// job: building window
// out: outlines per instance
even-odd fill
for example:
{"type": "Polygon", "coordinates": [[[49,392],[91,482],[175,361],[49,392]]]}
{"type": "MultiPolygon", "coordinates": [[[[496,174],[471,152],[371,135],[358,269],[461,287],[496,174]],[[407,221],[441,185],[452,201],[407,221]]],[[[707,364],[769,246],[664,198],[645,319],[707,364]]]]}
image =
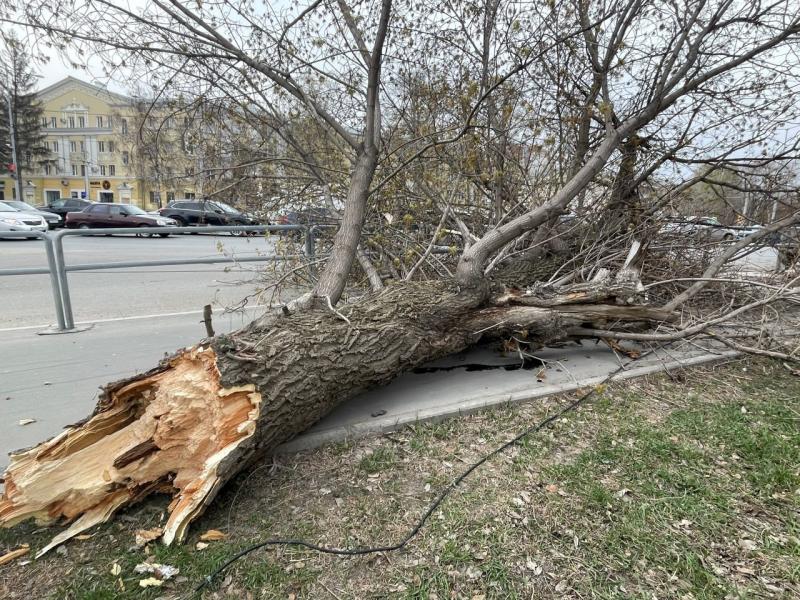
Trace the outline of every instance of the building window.
{"type": "Polygon", "coordinates": [[[78,119],[78,124],[79,128],[85,128],[85,119],[83,116],[79,116],[78,119]]]}
{"type": "Polygon", "coordinates": [[[51,171],[51,166],[49,163],[45,163],[44,166],[44,171],[45,175],[50,175],[51,171]]]}
{"type": "Polygon", "coordinates": [[[51,146],[52,146],[52,150],[54,153],[58,153],[59,149],[59,145],[58,141],[52,141],[51,146]]]}
{"type": "Polygon", "coordinates": [[[70,152],[76,152],[77,150],[77,144],[75,141],[71,141],[69,142],[70,148],[70,152]]]}
{"type": "Polygon", "coordinates": [[[86,166],[87,165],[84,164],[80,165],[81,176],[86,176],[86,166]]]}
{"type": "Polygon", "coordinates": [[[96,119],[97,126],[98,128],[102,128],[104,126],[103,122],[104,122],[103,116],[97,116],[96,119]]]}
{"type": "Polygon", "coordinates": [[[129,163],[129,152],[127,151],[123,151],[122,154],[122,161],[123,165],[128,165],[129,163]]]}
{"type": "Polygon", "coordinates": [[[108,128],[112,128],[112,116],[110,115],[108,115],[106,119],[106,127],[108,128]]]}
{"type": "Polygon", "coordinates": [[[195,198],[195,193],[194,193],[186,192],[188,193],[184,193],[184,198],[190,200],[194,200],[195,198]]]}
{"type": "Polygon", "coordinates": [[[108,144],[108,152],[113,153],[115,150],[115,146],[113,141],[109,141],[108,144]]]}
{"type": "Polygon", "coordinates": [[[105,176],[106,174],[106,167],[105,165],[101,165],[99,166],[100,170],[100,175],[105,176]]]}
{"type": "Polygon", "coordinates": [[[103,141],[98,141],[98,152],[105,152],[105,142],[103,141]]]}
{"type": "Polygon", "coordinates": [[[72,116],[71,115],[68,119],[69,128],[75,128],[75,118],[72,116]]]}
{"type": "Polygon", "coordinates": [[[114,164],[108,166],[108,174],[111,176],[115,176],[116,174],[116,168],[114,164]]]}
{"type": "Polygon", "coordinates": [[[75,164],[71,165],[72,175],[75,176],[78,174],[77,165],[73,165],[75,164]]]}
{"type": "Polygon", "coordinates": [[[57,128],[57,121],[56,117],[50,117],[50,127],[53,128],[57,128]]]}
{"type": "Polygon", "coordinates": [[[42,126],[43,128],[47,128],[48,126],[48,121],[47,117],[42,117],[42,126]]]}
{"type": "Polygon", "coordinates": [[[121,122],[121,129],[123,134],[127,134],[128,132],[128,126],[127,119],[122,119],[121,122]]]}
{"type": "Polygon", "coordinates": [[[85,152],[85,143],[84,141],[80,141],[80,150],[81,152],[85,152]]]}

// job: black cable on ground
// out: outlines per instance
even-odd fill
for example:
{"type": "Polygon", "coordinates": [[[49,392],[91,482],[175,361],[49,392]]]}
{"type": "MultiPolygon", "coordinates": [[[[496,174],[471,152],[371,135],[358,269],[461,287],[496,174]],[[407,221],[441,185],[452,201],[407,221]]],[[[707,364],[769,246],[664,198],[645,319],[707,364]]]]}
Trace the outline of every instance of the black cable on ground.
{"type": "Polygon", "coordinates": [[[400,542],[385,546],[343,549],[321,546],[300,539],[269,539],[247,547],[234,555],[210,574],[193,591],[199,593],[231,565],[245,556],[259,549],[269,546],[295,546],[304,547],[321,553],[346,556],[354,556],[393,551],[401,549],[416,536],[433,513],[453,490],[461,484],[470,474],[489,460],[519,442],[526,437],[543,429],[565,414],[576,409],[607,383],[631,364],[638,361],[653,351],[651,350],[630,361],[626,364],[622,364],[605,378],[601,383],[595,385],[587,392],[544,420],[526,429],[516,436],[493,450],[471,465],[441,491],[416,524],[400,542]]]}

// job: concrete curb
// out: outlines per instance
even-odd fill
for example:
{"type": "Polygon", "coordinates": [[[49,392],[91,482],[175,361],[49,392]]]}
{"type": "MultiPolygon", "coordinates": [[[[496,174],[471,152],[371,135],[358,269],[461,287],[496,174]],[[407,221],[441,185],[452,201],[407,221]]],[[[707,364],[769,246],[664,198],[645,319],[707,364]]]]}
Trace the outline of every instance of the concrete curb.
{"type": "MultiPolygon", "coordinates": [[[[277,449],[276,453],[285,454],[314,449],[327,444],[357,439],[373,434],[391,432],[409,424],[435,421],[464,414],[469,414],[494,406],[531,401],[540,398],[600,384],[607,379],[608,374],[586,378],[567,383],[545,386],[513,393],[506,393],[438,405],[422,410],[416,410],[405,413],[395,414],[385,418],[377,418],[305,433],[282,445],[277,449]]],[[[678,360],[664,361],[630,369],[619,373],[613,380],[617,381],[639,377],[659,372],[711,363],[740,356],[740,351],[722,351],[718,353],[709,353],[678,360]]]]}

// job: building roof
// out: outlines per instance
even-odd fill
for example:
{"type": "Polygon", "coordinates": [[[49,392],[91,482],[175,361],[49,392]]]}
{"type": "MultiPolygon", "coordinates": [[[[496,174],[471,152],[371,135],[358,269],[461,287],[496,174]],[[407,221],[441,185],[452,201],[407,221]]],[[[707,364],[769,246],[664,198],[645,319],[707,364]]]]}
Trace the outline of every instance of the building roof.
{"type": "Polygon", "coordinates": [[[118,104],[129,105],[134,102],[133,98],[109,90],[101,86],[86,82],[73,76],[68,76],[63,79],[37,92],[37,96],[43,100],[53,99],[65,93],[71,89],[79,89],[99,97],[103,97],[112,104],[118,104]]]}

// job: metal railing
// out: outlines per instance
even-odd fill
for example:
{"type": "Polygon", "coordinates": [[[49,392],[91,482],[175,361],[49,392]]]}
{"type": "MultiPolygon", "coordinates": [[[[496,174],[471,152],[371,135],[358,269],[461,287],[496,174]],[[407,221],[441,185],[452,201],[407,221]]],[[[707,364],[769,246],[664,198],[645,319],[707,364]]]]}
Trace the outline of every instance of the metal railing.
{"type": "Polygon", "coordinates": [[[55,307],[57,326],[49,333],[67,333],[83,330],[75,325],[67,275],[71,271],[90,271],[112,269],[178,265],[253,262],[269,262],[304,258],[308,261],[311,274],[315,275],[315,226],[307,227],[299,225],[275,225],[271,226],[205,226],[201,228],[193,227],[148,227],[93,229],[66,229],[46,232],[32,231],[0,231],[2,238],[26,238],[35,237],[43,240],[48,263],[48,267],[0,269],[0,276],[49,274],[55,307]],[[90,263],[66,265],[63,238],[75,236],[85,237],[118,234],[159,234],[192,233],[264,233],[281,231],[299,231],[304,233],[304,254],[243,257],[212,257],[90,263]]]}

